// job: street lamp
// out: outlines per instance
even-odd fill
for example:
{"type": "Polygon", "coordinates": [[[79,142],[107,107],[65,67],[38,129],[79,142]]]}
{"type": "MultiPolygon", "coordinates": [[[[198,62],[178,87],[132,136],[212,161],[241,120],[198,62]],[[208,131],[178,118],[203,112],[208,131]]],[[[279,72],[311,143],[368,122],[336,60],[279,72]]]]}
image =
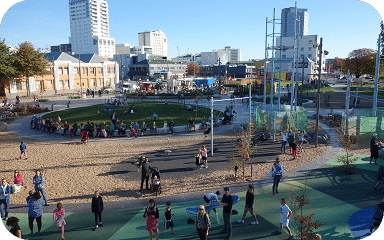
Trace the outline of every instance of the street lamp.
{"type": "MultiPolygon", "coordinates": [[[[318,73],[317,92],[317,99],[316,118],[315,139],[315,146],[317,149],[318,143],[318,130],[319,120],[320,102],[320,88],[321,78],[322,64],[322,60],[323,48],[322,50],[323,42],[323,38],[320,38],[320,44],[314,44],[313,47],[319,49],[319,62],[318,73]]],[[[328,55],[329,52],[325,50],[324,51],[324,55],[328,55]]]]}

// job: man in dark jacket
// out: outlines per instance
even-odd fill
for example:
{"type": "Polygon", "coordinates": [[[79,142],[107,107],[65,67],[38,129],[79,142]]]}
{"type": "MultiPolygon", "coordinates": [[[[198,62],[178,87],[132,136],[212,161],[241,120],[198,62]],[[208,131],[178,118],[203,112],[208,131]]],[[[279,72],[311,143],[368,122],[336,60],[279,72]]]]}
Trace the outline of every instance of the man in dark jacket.
{"type": "Polygon", "coordinates": [[[144,179],[146,182],[146,190],[150,189],[149,188],[148,182],[149,180],[149,174],[150,170],[154,170],[150,167],[150,165],[147,158],[142,156],[139,160],[139,164],[140,164],[142,168],[141,182],[140,193],[143,189],[144,179]]]}
{"type": "Polygon", "coordinates": [[[223,208],[223,209],[224,229],[220,232],[222,234],[227,233],[229,239],[232,235],[232,230],[231,221],[230,219],[233,202],[233,200],[228,187],[225,187],[224,190],[224,194],[221,201],[223,208]]]}
{"type": "Polygon", "coordinates": [[[96,192],[95,190],[95,195],[92,199],[92,204],[91,209],[95,216],[95,231],[99,226],[101,227],[103,226],[101,216],[101,214],[103,210],[103,202],[102,198],[97,190],[96,192]]]}
{"type": "Polygon", "coordinates": [[[378,136],[375,132],[375,134],[373,134],[373,137],[370,142],[370,150],[371,154],[370,159],[370,164],[372,164],[372,158],[376,159],[375,160],[375,164],[377,164],[377,160],[379,157],[379,151],[381,142],[380,141],[378,138],[378,136]]]}

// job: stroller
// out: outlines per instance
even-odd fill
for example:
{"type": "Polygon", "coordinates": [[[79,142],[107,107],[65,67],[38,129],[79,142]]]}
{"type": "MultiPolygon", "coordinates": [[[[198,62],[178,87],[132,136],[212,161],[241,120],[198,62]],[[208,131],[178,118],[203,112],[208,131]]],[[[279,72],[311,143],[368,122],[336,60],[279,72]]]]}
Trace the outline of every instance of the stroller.
{"type": "Polygon", "coordinates": [[[156,168],[152,169],[151,180],[151,188],[153,192],[155,192],[156,195],[161,194],[161,189],[160,172],[158,170],[157,166],[156,168]]]}

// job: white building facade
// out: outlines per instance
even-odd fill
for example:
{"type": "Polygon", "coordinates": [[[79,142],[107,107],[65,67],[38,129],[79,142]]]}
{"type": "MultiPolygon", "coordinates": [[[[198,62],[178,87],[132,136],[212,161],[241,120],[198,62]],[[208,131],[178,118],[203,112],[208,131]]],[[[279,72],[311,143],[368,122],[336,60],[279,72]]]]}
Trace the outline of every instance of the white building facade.
{"type": "Polygon", "coordinates": [[[72,50],[74,54],[96,54],[103,57],[112,57],[115,53],[115,39],[110,37],[109,30],[109,24],[108,5],[106,0],[69,0],[70,25],[71,35],[69,40],[72,46],[72,50]]]}
{"type": "Polygon", "coordinates": [[[161,30],[157,30],[153,31],[147,31],[138,33],[138,39],[139,47],[148,47],[152,48],[152,54],[155,55],[161,56],[168,57],[168,44],[166,34],[161,30]]]}

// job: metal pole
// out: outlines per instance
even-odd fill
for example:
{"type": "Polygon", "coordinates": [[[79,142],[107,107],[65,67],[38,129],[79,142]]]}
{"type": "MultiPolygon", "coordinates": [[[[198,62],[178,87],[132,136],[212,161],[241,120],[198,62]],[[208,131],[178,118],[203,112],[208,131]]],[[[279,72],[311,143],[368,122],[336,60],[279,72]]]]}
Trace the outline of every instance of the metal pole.
{"type": "Polygon", "coordinates": [[[212,96],[211,99],[211,156],[213,156],[213,134],[214,126],[213,122],[214,124],[213,119],[213,107],[214,101],[212,96]]]}
{"type": "Polygon", "coordinates": [[[273,26],[272,35],[272,72],[270,82],[270,100],[271,110],[271,114],[272,116],[274,106],[273,108],[274,101],[273,103],[274,91],[274,83],[275,65],[275,7],[273,13],[273,18],[272,22],[273,26]]]}
{"type": "Polygon", "coordinates": [[[377,107],[378,89],[379,75],[380,67],[380,63],[381,45],[381,35],[379,35],[378,40],[378,48],[376,58],[375,76],[374,88],[373,105],[373,116],[376,117],[377,115],[377,107]]]}
{"type": "MultiPolygon", "coordinates": [[[[298,71],[299,63],[298,65],[299,57],[299,47],[300,43],[296,31],[296,36],[295,36],[297,44],[296,42],[297,49],[296,54],[296,58],[297,64],[296,62],[295,77],[295,103],[294,108],[295,112],[297,110],[298,94],[298,71]]],[[[297,17],[297,7],[296,10],[296,14],[295,21],[300,21],[300,16],[298,20],[297,17]]],[[[300,34],[300,24],[298,24],[299,32],[300,34]]]]}
{"type": "Polygon", "coordinates": [[[278,110],[280,113],[281,107],[281,80],[282,58],[282,36],[280,33],[280,41],[279,46],[280,50],[279,57],[280,61],[279,62],[279,69],[278,86],[278,110]]]}
{"type": "Polygon", "coordinates": [[[357,108],[358,92],[358,87],[356,87],[355,96],[355,102],[354,107],[357,108]]]}
{"type": "Polygon", "coordinates": [[[268,17],[266,17],[266,27],[265,44],[265,53],[264,70],[264,85],[263,106],[263,110],[266,110],[266,95],[267,89],[266,85],[267,71],[267,64],[268,52],[267,47],[268,49],[268,43],[267,39],[268,35],[268,17]]]}
{"type": "Polygon", "coordinates": [[[315,145],[316,149],[318,145],[318,140],[319,122],[320,103],[320,88],[322,64],[322,46],[323,38],[320,38],[320,42],[318,54],[320,55],[319,60],[318,76],[317,89],[317,99],[316,116],[316,120],[315,137],[315,145]]]}
{"type": "Polygon", "coordinates": [[[297,35],[297,31],[296,27],[297,23],[296,18],[297,20],[297,2],[295,2],[295,13],[294,30],[294,46],[293,63],[292,68],[291,85],[292,83],[291,90],[291,95],[290,110],[293,111],[294,92],[295,90],[295,74],[296,74],[294,69],[294,65],[296,62],[296,52],[298,51],[297,46],[297,40],[296,42],[297,35]]]}
{"type": "Polygon", "coordinates": [[[81,89],[80,94],[80,99],[83,99],[82,85],[81,74],[80,57],[80,53],[79,56],[79,71],[80,85],[81,89]]]}
{"type": "Polygon", "coordinates": [[[347,85],[346,99],[345,110],[345,135],[348,135],[349,121],[349,114],[350,96],[350,89],[351,81],[350,74],[350,70],[348,70],[347,85]]]}
{"type": "Polygon", "coordinates": [[[252,84],[250,84],[249,87],[249,122],[250,126],[252,122],[251,103],[252,96],[251,94],[252,84]]]}

